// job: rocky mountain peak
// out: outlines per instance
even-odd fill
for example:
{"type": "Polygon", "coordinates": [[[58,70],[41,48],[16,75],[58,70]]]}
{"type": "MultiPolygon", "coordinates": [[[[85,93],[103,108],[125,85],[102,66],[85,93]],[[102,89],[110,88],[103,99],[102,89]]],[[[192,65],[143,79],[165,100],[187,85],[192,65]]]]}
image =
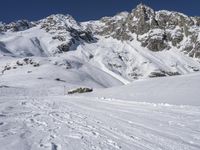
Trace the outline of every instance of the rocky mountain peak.
{"type": "Polygon", "coordinates": [[[111,37],[123,41],[131,41],[136,40],[140,42],[142,46],[147,48],[152,51],[159,51],[173,49],[178,49],[183,52],[190,55],[192,57],[200,57],[200,44],[198,39],[200,39],[199,35],[200,31],[200,17],[190,17],[186,15],[181,13],[168,11],[164,10],[160,11],[155,11],[151,8],[143,4],[139,4],[135,9],[125,15],[121,15],[117,14],[116,16],[103,18],[98,21],[89,22],[86,26],[89,26],[92,32],[99,35],[107,37],[111,37]]]}
{"type": "Polygon", "coordinates": [[[145,20],[146,21],[147,21],[153,16],[155,16],[155,13],[153,9],[143,4],[138,4],[136,8],[131,11],[133,12],[131,12],[133,16],[137,18],[141,18],[145,20]]]}
{"type": "Polygon", "coordinates": [[[51,15],[46,18],[39,21],[38,20],[38,25],[39,23],[42,27],[43,26],[47,25],[53,27],[51,28],[55,27],[58,27],[63,28],[61,27],[68,28],[73,28],[79,30],[81,28],[80,23],[75,20],[71,15],[55,14],[56,15],[51,15]]]}
{"type": "Polygon", "coordinates": [[[58,51],[55,51],[59,53],[70,51],[71,47],[79,45],[80,43],[87,42],[91,42],[94,40],[93,36],[90,32],[86,30],[81,26],[79,22],[77,22],[71,15],[67,15],[58,14],[49,16],[48,17],[37,22],[38,26],[42,29],[46,31],[48,33],[52,35],[52,39],[54,40],[58,40],[60,44],[57,47],[58,51]]]}
{"type": "Polygon", "coordinates": [[[128,24],[128,30],[139,35],[146,33],[151,29],[149,28],[155,28],[157,25],[157,23],[155,19],[155,11],[151,8],[145,5],[141,4],[139,4],[136,8],[132,10],[132,11],[128,16],[127,21],[126,19],[126,24],[128,24]]]}
{"type": "MultiPolygon", "coordinates": [[[[82,27],[79,22],[78,22],[70,15],[54,14],[56,15],[51,15],[45,18],[35,22],[30,22],[26,20],[19,20],[19,21],[6,24],[1,23],[0,26],[0,32],[8,32],[6,31],[13,32],[24,31],[29,29],[33,27],[37,28],[33,30],[42,30],[49,34],[49,37],[51,37],[52,42],[56,43],[52,47],[51,49],[52,53],[61,53],[69,51],[73,47],[75,47],[82,43],[86,42],[87,43],[94,41],[93,35],[82,27]]],[[[30,40],[32,41],[36,41],[34,40],[35,38],[38,44],[39,39],[34,37],[30,40]]],[[[19,34],[23,36],[23,33],[19,34]]]]}

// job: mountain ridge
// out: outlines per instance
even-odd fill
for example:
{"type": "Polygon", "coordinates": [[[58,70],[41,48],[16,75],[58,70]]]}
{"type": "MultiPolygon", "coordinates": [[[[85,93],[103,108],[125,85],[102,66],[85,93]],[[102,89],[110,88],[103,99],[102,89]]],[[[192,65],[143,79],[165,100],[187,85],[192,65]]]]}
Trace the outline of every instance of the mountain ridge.
{"type": "Polygon", "coordinates": [[[155,11],[146,5],[140,4],[130,12],[122,12],[112,17],[104,17],[99,20],[84,22],[77,22],[72,16],[59,14],[47,16],[48,17],[35,22],[29,22],[25,20],[21,20],[14,23],[0,25],[0,56],[25,57],[58,57],[68,55],[75,57],[100,69],[114,77],[116,77],[125,83],[137,79],[151,77],[159,77],[186,74],[192,72],[200,71],[200,41],[200,18],[196,17],[189,17],[181,13],[166,11],[167,10],[155,11]]]}

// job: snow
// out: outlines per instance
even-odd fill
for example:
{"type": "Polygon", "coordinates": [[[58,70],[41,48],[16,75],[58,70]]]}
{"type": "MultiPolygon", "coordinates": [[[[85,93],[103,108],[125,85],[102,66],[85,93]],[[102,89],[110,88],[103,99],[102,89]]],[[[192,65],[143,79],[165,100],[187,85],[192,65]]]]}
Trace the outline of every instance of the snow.
{"type": "MultiPolygon", "coordinates": [[[[25,150],[29,149],[38,150],[58,150],[67,149],[72,150],[77,149],[98,150],[102,149],[117,150],[115,149],[130,150],[134,149],[143,150],[165,149],[170,150],[196,150],[200,149],[200,115],[199,88],[200,74],[196,73],[180,76],[138,80],[126,85],[125,85],[115,76],[109,74],[97,67],[99,64],[92,62],[86,63],[86,58],[80,49],[75,52],[71,52],[66,55],[60,55],[52,57],[28,57],[35,62],[40,63],[40,67],[34,67],[30,64],[19,66],[15,69],[7,70],[0,76],[0,145],[2,150],[25,150]],[[67,95],[67,91],[70,89],[83,86],[92,87],[94,92],[86,94],[67,95]],[[58,77],[62,81],[55,81],[58,77]],[[65,68],[71,66],[71,68],[65,68]]],[[[16,66],[16,61],[23,62],[24,58],[8,57],[1,57],[0,64],[1,67],[7,65],[12,67],[16,66]]],[[[96,53],[98,56],[99,52],[97,49],[96,53]]]]}
{"type": "MultiPolygon", "coordinates": [[[[141,43],[136,40],[137,36],[132,33],[133,41],[120,41],[109,37],[95,36],[98,40],[89,43],[83,41],[72,47],[69,52],[58,54],[56,49],[59,45],[68,43],[72,37],[69,31],[64,28],[63,30],[56,30],[63,27],[73,28],[79,31],[85,31],[88,27],[92,30],[101,30],[104,25],[103,21],[92,21],[81,23],[76,22],[70,15],[66,15],[57,14],[36,22],[35,27],[23,31],[15,32],[10,31],[0,34],[0,150],[64,150],[62,149],[75,150],[79,149],[88,150],[114,150],[118,149],[127,150],[200,150],[200,102],[198,93],[200,88],[200,72],[194,73],[196,71],[200,70],[199,60],[187,56],[177,48],[173,47],[169,50],[165,49],[163,51],[153,52],[141,46],[141,43]],[[181,76],[166,77],[150,79],[150,75],[156,72],[169,72],[181,74],[181,76]],[[85,87],[94,89],[91,93],[68,95],[67,92],[71,89],[81,88],[79,87],[85,87]],[[51,30],[47,33],[41,26],[48,24],[51,30]],[[64,36],[65,40],[53,39],[53,36],[64,36]]],[[[124,12],[116,15],[117,16],[102,18],[112,21],[117,21],[127,18],[128,12],[124,12]]],[[[145,38],[148,34],[157,38],[164,33],[160,30],[156,29],[137,38],[145,38]]],[[[168,30],[174,37],[178,36],[178,27],[172,30],[168,30]]],[[[181,46],[189,42],[185,36],[181,46]]],[[[159,13],[170,13],[163,11],[159,13]]]]}
{"type": "Polygon", "coordinates": [[[110,89],[95,90],[97,91],[91,95],[95,97],[97,96],[102,97],[104,97],[113,98],[126,100],[129,101],[136,101],[141,102],[158,103],[180,105],[187,105],[200,106],[200,100],[198,92],[199,92],[200,86],[199,84],[200,80],[200,73],[194,73],[188,75],[172,77],[166,77],[151,79],[138,80],[133,82],[130,84],[124,86],[109,88],[110,89]]]}
{"type": "Polygon", "coordinates": [[[130,82],[119,75],[114,73],[114,72],[111,71],[107,68],[105,66],[102,62],[102,60],[99,60],[98,62],[100,66],[101,70],[102,70],[112,76],[120,81],[124,84],[126,84],[130,83],[130,82]]]}
{"type": "Polygon", "coordinates": [[[167,72],[177,72],[181,74],[186,74],[194,71],[192,68],[200,68],[200,64],[195,60],[183,54],[178,50],[174,48],[173,50],[166,50],[159,52],[152,52],[145,48],[142,48],[139,42],[133,41],[135,42],[121,42],[117,40],[110,38],[105,39],[101,38],[97,43],[87,44],[78,47],[77,50],[82,52],[89,51],[94,57],[90,62],[97,67],[101,68],[108,73],[108,72],[112,71],[112,77],[114,73],[115,74],[120,76],[124,78],[124,79],[119,80],[126,84],[128,83],[127,81],[133,80],[134,76],[131,75],[136,72],[136,78],[146,78],[153,72],[163,70],[167,72]],[[125,79],[126,81],[121,81],[125,79]]]}
{"type": "Polygon", "coordinates": [[[70,27],[75,29],[80,30],[81,28],[80,24],[70,15],[69,14],[65,15],[61,14],[55,14],[57,15],[53,15],[49,16],[46,18],[39,21],[40,23],[43,22],[43,23],[47,22],[48,19],[50,19],[54,20],[57,24],[58,25],[63,26],[67,26],[69,29],[70,27]]]}
{"type": "Polygon", "coordinates": [[[156,149],[179,150],[198,150],[200,147],[200,137],[199,133],[200,129],[199,125],[200,121],[200,107],[164,105],[159,105],[126,101],[113,99],[109,99],[91,98],[75,96],[52,96],[50,97],[22,97],[0,98],[1,105],[0,110],[0,142],[2,150],[22,150],[33,149],[42,150],[49,149],[58,150],[67,149],[71,150],[78,149],[105,149],[114,150],[118,149],[129,150],[135,149],[142,150],[156,149]]]}
{"type": "Polygon", "coordinates": [[[89,64],[85,63],[78,59],[72,57],[68,59],[60,56],[61,57],[31,57],[32,61],[40,64],[37,68],[30,64],[26,64],[22,66],[18,66],[15,62],[23,62],[23,58],[6,58],[0,61],[0,69],[3,69],[6,65],[12,68],[5,71],[0,77],[1,77],[0,85],[6,85],[14,87],[21,87],[25,88],[30,87],[36,87],[41,85],[49,87],[57,85],[60,86],[78,85],[82,85],[102,88],[120,85],[122,85],[122,83],[108,74],[99,69],[94,67],[89,64]],[[65,82],[54,81],[58,78],[65,82]],[[15,67],[17,69],[12,69],[15,67]],[[27,85],[27,81],[29,81],[28,83],[27,85]]]}
{"type": "Polygon", "coordinates": [[[4,43],[5,46],[3,47],[13,55],[18,57],[27,56],[50,56],[53,54],[53,50],[61,43],[58,41],[53,41],[52,39],[52,35],[51,35],[40,29],[38,28],[40,27],[35,27],[28,30],[17,32],[12,32],[1,35],[0,36],[1,42],[4,43]]]}

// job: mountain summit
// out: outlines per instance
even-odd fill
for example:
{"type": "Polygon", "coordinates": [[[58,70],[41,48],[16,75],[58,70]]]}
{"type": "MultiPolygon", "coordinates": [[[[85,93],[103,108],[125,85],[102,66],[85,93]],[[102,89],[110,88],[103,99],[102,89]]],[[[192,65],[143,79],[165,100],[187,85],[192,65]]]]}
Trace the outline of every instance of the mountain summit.
{"type": "Polygon", "coordinates": [[[93,32],[105,36],[110,36],[117,39],[125,41],[129,40],[133,40],[135,39],[140,42],[142,47],[146,47],[152,51],[160,51],[165,49],[169,49],[176,48],[192,57],[200,57],[199,41],[199,37],[198,33],[199,33],[200,22],[199,17],[189,17],[181,13],[176,12],[164,11],[165,10],[159,11],[155,11],[151,8],[145,5],[141,4],[131,11],[133,12],[128,13],[121,18],[117,17],[119,14],[113,17],[108,17],[100,19],[102,20],[92,22],[88,22],[88,28],[92,28],[93,32]],[[101,28],[101,30],[98,29],[101,28]]]}

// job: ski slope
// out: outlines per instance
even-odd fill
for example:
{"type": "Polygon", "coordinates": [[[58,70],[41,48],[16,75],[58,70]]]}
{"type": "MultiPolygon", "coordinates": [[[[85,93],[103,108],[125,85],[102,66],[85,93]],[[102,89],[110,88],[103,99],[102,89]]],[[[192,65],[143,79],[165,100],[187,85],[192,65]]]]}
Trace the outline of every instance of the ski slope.
{"type": "MultiPolygon", "coordinates": [[[[90,94],[63,95],[63,86],[64,84],[69,88],[76,85],[63,83],[58,84],[54,81],[49,80],[45,81],[41,80],[41,83],[45,86],[40,86],[30,83],[35,81],[32,75],[32,80],[25,80],[28,85],[16,83],[14,87],[6,86],[0,88],[0,146],[0,150],[61,150],[65,149],[72,150],[126,150],[196,150],[200,150],[200,107],[198,99],[199,81],[199,73],[196,73],[188,75],[182,76],[148,79],[133,82],[133,83],[126,85],[104,89],[96,86],[95,91],[90,94]]],[[[4,77],[4,83],[9,83],[4,77]]],[[[11,75],[6,77],[11,79],[11,75]]]]}
{"type": "Polygon", "coordinates": [[[6,66],[12,68],[5,71],[0,76],[0,150],[61,150],[65,149],[72,150],[134,150],[200,150],[200,115],[199,88],[200,74],[196,73],[180,76],[138,80],[126,85],[117,78],[102,69],[98,68],[98,64],[91,61],[87,63],[77,54],[81,52],[79,49],[77,52],[72,52],[67,55],[63,55],[55,57],[29,57],[33,63],[39,63],[39,67],[35,67],[31,64],[24,62],[24,58],[6,57],[2,57],[0,65],[2,70],[6,66]],[[94,92],[87,94],[64,95],[64,90],[83,86],[88,86],[94,88],[94,92]],[[16,65],[17,60],[24,65],[16,65]]]}
{"type": "Polygon", "coordinates": [[[113,99],[90,98],[82,96],[64,96],[38,97],[30,97],[0,97],[0,140],[1,150],[61,150],[65,149],[70,150],[119,150],[117,149],[127,150],[200,150],[200,107],[188,106],[182,106],[164,105],[143,103],[113,99]]]}

